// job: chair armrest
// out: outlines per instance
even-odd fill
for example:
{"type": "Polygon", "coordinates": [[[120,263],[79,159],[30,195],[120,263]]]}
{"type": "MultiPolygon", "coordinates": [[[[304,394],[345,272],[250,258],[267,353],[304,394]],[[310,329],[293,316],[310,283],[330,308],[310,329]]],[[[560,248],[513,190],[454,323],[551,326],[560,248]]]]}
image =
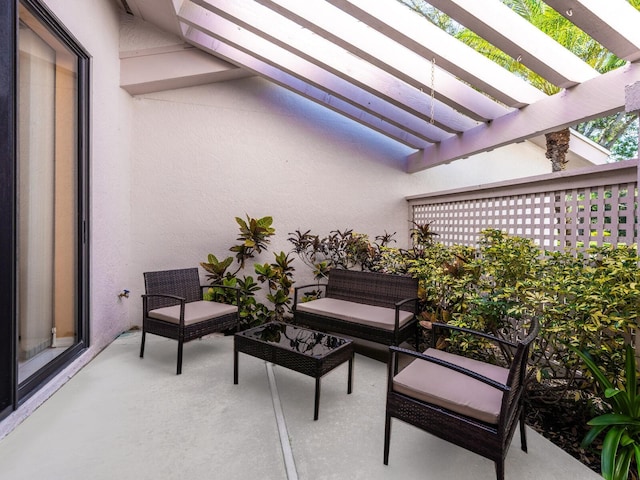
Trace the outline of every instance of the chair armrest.
{"type": "Polygon", "coordinates": [[[399,301],[395,303],[395,305],[396,309],[407,303],[411,302],[415,302],[416,304],[414,308],[418,309],[417,308],[417,303],[419,299],[418,297],[414,297],[410,298],[407,298],[399,301]]]}
{"type": "Polygon", "coordinates": [[[399,330],[399,317],[400,307],[405,304],[411,302],[415,302],[413,310],[413,314],[415,319],[417,308],[418,297],[414,297],[413,298],[409,298],[401,300],[395,303],[395,324],[394,328],[397,333],[399,330]]]}
{"type": "Polygon", "coordinates": [[[503,392],[508,392],[512,388],[508,386],[478,373],[443,360],[418,352],[394,346],[389,346],[391,357],[389,364],[389,377],[388,387],[391,392],[393,375],[390,373],[395,372],[395,366],[398,354],[407,355],[414,358],[436,364],[465,375],[486,384],[503,392]]]}
{"type": "Polygon", "coordinates": [[[300,286],[294,288],[294,295],[293,308],[294,312],[297,304],[298,292],[299,290],[306,289],[311,287],[320,288],[325,288],[326,290],[327,285],[325,284],[321,284],[317,283],[315,284],[308,284],[300,286]]]}
{"type": "Polygon", "coordinates": [[[148,298],[152,297],[156,297],[167,298],[179,301],[180,303],[180,325],[184,327],[184,310],[186,299],[182,297],[176,295],[170,294],[142,294],[141,296],[143,300],[143,313],[145,316],[148,315],[148,298]]]}
{"type": "MultiPolygon", "coordinates": [[[[433,322],[432,325],[434,331],[437,329],[443,329],[457,331],[469,334],[476,336],[505,345],[515,348],[517,348],[517,344],[504,339],[502,339],[493,335],[462,327],[437,322],[433,322]]],[[[434,339],[435,341],[435,334],[434,339]]]]}

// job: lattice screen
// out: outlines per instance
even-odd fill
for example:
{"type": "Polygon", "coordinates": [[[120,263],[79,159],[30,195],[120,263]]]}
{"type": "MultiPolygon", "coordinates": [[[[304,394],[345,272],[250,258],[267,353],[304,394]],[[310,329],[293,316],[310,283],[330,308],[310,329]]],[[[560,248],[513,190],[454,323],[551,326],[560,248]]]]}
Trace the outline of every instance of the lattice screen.
{"type": "Polygon", "coordinates": [[[466,198],[458,200],[449,195],[446,201],[440,201],[435,197],[412,205],[413,220],[418,224],[431,223],[431,230],[439,234],[437,240],[447,245],[458,244],[475,245],[482,230],[488,228],[500,229],[514,235],[532,238],[537,245],[546,250],[562,250],[567,247],[578,248],[609,243],[615,245],[619,243],[630,244],[635,243],[637,238],[636,218],[637,194],[636,181],[618,184],[564,189],[553,191],[528,193],[472,199],[466,198]]]}

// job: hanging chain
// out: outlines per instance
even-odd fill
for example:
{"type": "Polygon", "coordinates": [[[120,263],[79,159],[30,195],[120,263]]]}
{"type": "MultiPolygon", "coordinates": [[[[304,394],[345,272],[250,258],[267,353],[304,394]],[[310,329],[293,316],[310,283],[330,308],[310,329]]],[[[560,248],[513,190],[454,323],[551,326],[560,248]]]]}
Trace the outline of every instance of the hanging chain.
{"type": "Polygon", "coordinates": [[[430,98],[431,96],[430,115],[430,124],[434,124],[435,122],[434,116],[435,114],[435,70],[436,60],[434,56],[431,63],[431,91],[430,98]]]}

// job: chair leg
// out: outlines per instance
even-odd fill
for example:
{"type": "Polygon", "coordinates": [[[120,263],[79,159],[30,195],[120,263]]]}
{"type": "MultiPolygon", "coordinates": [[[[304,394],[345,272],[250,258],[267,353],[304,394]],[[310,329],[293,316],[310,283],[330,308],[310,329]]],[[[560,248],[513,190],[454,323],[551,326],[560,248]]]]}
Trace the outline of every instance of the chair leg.
{"type": "Polygon", "coordinates": [[[496,476],[497,480],[504,480],[504,459],[495,462],[496,476]]]}
{"type": "Polygon", "coordinates": [[[183,347],[183,340],[179,338],[178,343],[178,347],[177,368],[177,375],[180,375],[182,370],[183,347]]]}
{"type": "Polygon", "coordinates": [[[144,353],[146,333],[143,329],[142,333],[141,342],[140,354],[140,358],[143,358],[144,354],[144,353]]]}
{"type": "Polygon", "coordinates": [[[390,446],[391,422],[391,417],[387,413],[385,420],[385,427],[384,450],[384,465],[388,465],[389,454],[390,446]]]}
{"type": "Polygon", "coordinates": [[[519,418],[520,426],[521,448],[526,454],[527,452],[527,444],[526,435],[525,412],[524,407],[521,412],[520,419],[519,418]]]}

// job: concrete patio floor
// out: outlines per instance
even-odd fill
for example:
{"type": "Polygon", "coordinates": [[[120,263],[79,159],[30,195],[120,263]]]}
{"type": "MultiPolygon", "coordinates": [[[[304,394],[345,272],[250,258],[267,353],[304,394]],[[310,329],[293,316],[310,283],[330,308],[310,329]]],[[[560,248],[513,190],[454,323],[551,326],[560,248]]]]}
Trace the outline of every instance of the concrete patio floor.
{"type": "MultiPolygon", "coordinates": [[[[186,344],[182,376],[175,376],[176,342],[148,335],[144,360],[138,357],[140,332],[128,332],[118,338],[0,443],[0,478],[8,480],[193,479],[415,479],[495,479],[494,463],[395,420],[392,424],[390,463],[387,467],[382,463],[386,377],[386,364],[357,354],[354,366],[354,392],[347,396],[347,365],[342,365],[322,378],[319,421],[313,421],[314,379],[242,354],[239,358],[239,385],[233,385],[233,337],[213,336],[186,344]]],[[[506,478],[514,480],[575,479],[587,480],[601,477],[528,428],[529,454],[520,451],[517,432],[506,460],[506,478]]]]}

